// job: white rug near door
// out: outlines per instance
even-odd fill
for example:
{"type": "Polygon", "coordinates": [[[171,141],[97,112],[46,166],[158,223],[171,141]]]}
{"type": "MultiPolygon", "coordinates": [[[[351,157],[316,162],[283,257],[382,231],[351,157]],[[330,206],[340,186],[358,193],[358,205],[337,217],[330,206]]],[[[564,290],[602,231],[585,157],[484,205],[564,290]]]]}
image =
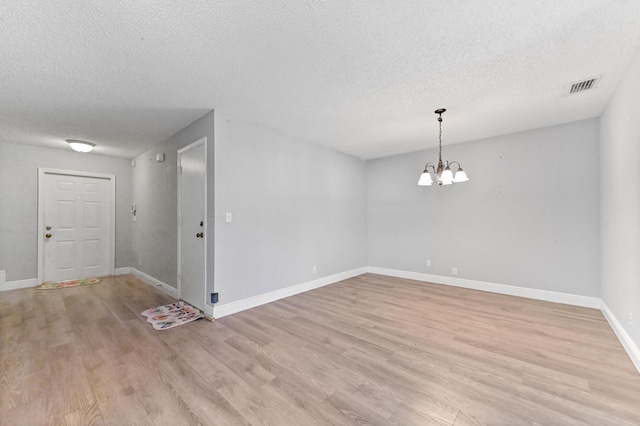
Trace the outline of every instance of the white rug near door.
{"type": "Polygon", "coordinates": [[[203,317],[203,315],[200,310],[180,300],[179,302],[150,309],[144,311],[140,314],[147,317],[147,322],[151,323],[155,330],[165,330],[191,322],[203,317]]]}

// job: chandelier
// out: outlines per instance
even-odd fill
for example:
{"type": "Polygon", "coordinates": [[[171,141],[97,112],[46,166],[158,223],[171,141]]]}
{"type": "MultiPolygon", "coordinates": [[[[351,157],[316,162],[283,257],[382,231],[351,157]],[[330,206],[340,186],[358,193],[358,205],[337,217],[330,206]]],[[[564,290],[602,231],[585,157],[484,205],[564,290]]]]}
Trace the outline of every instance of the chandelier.
{"type": "Polygon", "coordinates": [[[423,186],[429,186],[433,184],[435,178],[437,181],[438,185],[448,185],[453,183],[464,182],[469,180],[465,172],[457,161],[450,162],[445,159],[446,165],[443,163],[442,156],[442,115],[447,109],[442,108],[436,110],[435,113],[438,114],[439,130],[439,157],[437,167],[431,162],[427,163],[418,181],[418,185],[423,186]],[[455,177],[450,167],[457,164],[457,166],[455,177]]]}

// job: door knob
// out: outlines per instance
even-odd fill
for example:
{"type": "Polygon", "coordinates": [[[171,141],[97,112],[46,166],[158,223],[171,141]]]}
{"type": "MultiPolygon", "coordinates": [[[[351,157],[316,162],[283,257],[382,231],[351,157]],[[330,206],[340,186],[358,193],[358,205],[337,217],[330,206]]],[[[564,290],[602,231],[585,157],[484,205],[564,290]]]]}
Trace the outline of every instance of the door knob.
{"type": "Polygon", "coordinates": [[[53,235],[48,233],[44,236],[48,239],[52,237],[52,236],[53,235]]]}
{"type": "Polygon", "coordinates": [[[203,238],[203,233],[197,233],[196,236],[198,238],[203,238]]]}

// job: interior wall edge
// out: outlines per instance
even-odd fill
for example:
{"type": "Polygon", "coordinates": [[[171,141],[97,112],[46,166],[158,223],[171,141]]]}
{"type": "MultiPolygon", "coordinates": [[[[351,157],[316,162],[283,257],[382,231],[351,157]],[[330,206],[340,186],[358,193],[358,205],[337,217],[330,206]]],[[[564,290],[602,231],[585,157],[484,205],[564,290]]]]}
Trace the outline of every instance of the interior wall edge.
{"type": "Polygon", "coordinates": [[[602,299],[601,304],[601,311],[626,351],[637,370],[640,374],[640,349],[625,330],[617,318],[602,299]]]}

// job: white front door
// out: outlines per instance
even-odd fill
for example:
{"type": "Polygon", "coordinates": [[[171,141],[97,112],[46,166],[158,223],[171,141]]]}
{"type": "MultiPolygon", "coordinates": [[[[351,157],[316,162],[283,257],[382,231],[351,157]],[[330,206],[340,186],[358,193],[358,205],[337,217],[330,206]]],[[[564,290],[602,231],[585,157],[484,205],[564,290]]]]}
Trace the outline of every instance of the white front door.
{"type": "Polygon", "coordinates": [[[205,268],[206,226],[205,220],[206,168],[206,139],[202,139],[178,151],[178,199],[179,215],[178,280],[179,298],[204,311],[206,289],[205,268]]]}
{"type": "Polygon", "coordinates": [[[56,281],[104,276],[111,274],[111,207],[110,203],[112,186],[109,179],[50,173],[44,173],[44,201],[42,221],[40,225],[45,228],[39,232],[43,239],[44,281],[56,281]]]}

